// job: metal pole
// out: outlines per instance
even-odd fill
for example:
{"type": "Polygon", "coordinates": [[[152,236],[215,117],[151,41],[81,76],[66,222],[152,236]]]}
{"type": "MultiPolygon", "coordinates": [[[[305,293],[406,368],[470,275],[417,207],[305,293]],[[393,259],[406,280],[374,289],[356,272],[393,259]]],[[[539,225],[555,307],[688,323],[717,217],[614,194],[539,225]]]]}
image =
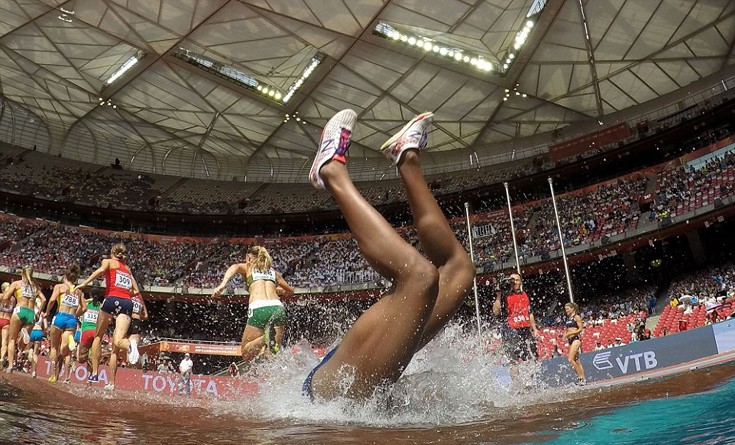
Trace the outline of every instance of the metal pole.
{"type": "Polygon", "coordinates": [[[550,188],[552,200],[555,216],[560,244],[562,255],[566,278],[568,289],[569,294],[570,302],[574,302],[573,292],[565,250],[562,232],[555,196],[552,177],[548,177],[548,181],[550,188]]]}
{"type": "MultiPolygon", "coordinates": [[[[469,207],[469,202],[464,202],[465,209],[468,238],[469,250],[472,263],[475,264],[475,259],[473,245],[473,239],[472,235],[470,218],[469,207]]],[[[476,315],[478,334],[478,336],[481,340],[481,323],[479,303],[476,274],[473,278],[473,289],[475,301],[476,315]]],[[[484,351],[484,341],[479,341],[480,345],[482,346],[482,350],[484,351]]]]}
{"type": "Polygon", "coordinates": [[[506,195],[509,215],[510,221],[513,246],[516,264],[516,271],[520,277],[521,271],[519,260],[518,251],[514,221],[512,210],[510,197],[509,192],[509,187],[508,182],[504,182],[503,184],[505,188],[506,195]]]}

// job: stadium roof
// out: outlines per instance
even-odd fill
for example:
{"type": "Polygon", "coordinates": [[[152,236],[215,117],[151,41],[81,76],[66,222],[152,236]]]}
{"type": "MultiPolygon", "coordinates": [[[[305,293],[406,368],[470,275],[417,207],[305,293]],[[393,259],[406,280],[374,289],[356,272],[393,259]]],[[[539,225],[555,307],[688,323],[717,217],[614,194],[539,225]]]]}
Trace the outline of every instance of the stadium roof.
{"type": "Polygon", "coordinates": [[[724,0],[536,0],[122,0],[3,0],[0,4],[0,82],[5,122],[23,128],[26,139],[40,140],[39,150],[105,165],[118,157],[126,168],[174,175],[264,181],[305,181],[323,125],[334,112],[349,106],[359,113],[349,165],[357,179],[370,179],[393,173],[376,148],[416,113],[432,109],[436,116],[425,163],[432,172],[470,167],[470,158],[487,159],[509,141],[599,119],[677,90],[734,64],[735,2],[724,0]],[[449,50],[449,55],[402,42],[400,35],[417,38],[449,50]],[[494,65],[489,72],[454,59],[467,55],[494,65]],[[533,25],[521,50],[513,49],[517,38],[531,18],[533,25]],[[108,79],[133,57],[140,60],[108,85],[108,79]],[[374,30],[380,25],[399,34],[382,36],[374,30]],[[282,99],[293,85],[300,86],[285,104],[282,99]],[[256,88],[256,84],[275,94],[271,97],[256,88]],[[314,60],[321,62],[310,71],[306,70],[314,60]],[[305,71],[311,75],[298,84],[305,71]],[[501,68],[515,54],[507,69],[501,68]]]}

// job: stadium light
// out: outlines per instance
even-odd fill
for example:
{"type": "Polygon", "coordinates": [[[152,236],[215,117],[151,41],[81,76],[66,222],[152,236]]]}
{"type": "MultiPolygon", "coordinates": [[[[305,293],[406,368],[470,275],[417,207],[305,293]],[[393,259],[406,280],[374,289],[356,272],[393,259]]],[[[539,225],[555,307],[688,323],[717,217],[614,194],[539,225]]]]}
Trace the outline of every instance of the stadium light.
{"type": "Polygon", "coordinates": [[[130,70],[133,66],[139,62],[142,57],[142,52],[138,52],[137,54],[131,57],[118,69],[109,77],[105,83],[109,86],[111,84],[125,73],[130,70]]]}
{"type": "Polygon", "coordinates": [[[535,25],[536,21],[545,8],[548,0],[534,0],[526,16],[526,21],[521,30],[517,32],[512,46],[508,49],[507,54],[503,68],[505,74],[511,67],[517,55],[527,41],[532,30],[535,25]]]}
{"type": "Polygon", "coordinates": [[[219,76],[259,94],[266,98],[279,103],[285,104],[290,100],[298,89],[302,87],[308,77],[309,77],[324,58],[323,54],[319,52],[311,58],[310,63],[304,69],[297,79],[284,91],[280,88],[266,81],[262,81],[233,67],[211,60],[203,56],[180,46],[172,55],[202,69],[213,72],[219,76]]]}
{"type": "Polygon", "coordinates": [[[390,25],[384,22],[380,22],[373,30],[373,34],[393,42],[420,49],[426,52],[430,52],[437,56],[455,63],[474,66],[478,70],[489,73],[495,68],[492,62],[480,54],[439,43],[428,37],[401,31],[390,25]]]}

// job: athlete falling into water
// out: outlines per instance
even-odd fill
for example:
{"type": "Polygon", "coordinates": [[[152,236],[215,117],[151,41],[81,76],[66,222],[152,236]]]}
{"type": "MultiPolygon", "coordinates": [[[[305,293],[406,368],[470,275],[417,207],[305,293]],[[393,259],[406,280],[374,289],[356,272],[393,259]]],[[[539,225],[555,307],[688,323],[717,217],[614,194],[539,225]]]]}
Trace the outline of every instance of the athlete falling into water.
{"type": "Polygon", "coordinates": [[[380,148],[397,167],[408,197],[419,239],[428,259],[401,238],[376,209],[371,206],[353,185],[345,164],[353,127],[357,118],[355,111],[345,110],[336,114],[324,128],[318,152],[310,173],[310,180],[315,187],[327,189],[337,202],[363,255],[369,264],[394,284],[392,290],[361,315],[336,348],[330,351],[304,382],[304,393],[313,398],[328,399],[340,396],[359,398],[371,397],[375,390],[397,381],[416,352],[429,342],[446,324],[459,307],[472,285],[475,269],[467,253],[458,241],[426,184],[419,160],[419,151],[425,148],[428,130],[433,119],[433,113],[423,113],[413,119],[380,148]],[[353,380],[346,386],[342,376],[346,369],[352,373],[353,380]]]}

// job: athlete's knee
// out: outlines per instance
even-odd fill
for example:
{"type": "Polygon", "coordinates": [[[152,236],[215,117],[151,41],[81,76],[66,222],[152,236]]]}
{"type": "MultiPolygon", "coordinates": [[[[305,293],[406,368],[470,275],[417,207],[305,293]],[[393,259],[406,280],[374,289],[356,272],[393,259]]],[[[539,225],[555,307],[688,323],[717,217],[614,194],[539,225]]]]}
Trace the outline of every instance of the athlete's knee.
{"type": "Polygon", "coordinates": [[[450,276],[454,277],[459,281],[461,288],[468,289],[472,287],[473,280],[476,274],[476,268],[469,256],[463,253],[462,255],[457,255],[448,263],[447,268],[450,276]]]}
{"type": "Polygon", "coordinates": [[[128,345],[125,344],[125,338],[118,338],[114,340],[114,346],[119,349],[124,350],[126,350],[128,345]]]}
{"type": "Polygon", "coordinates": [[[406,272],[403,276],[407,285],[419,290],[419,296],[425,299],[431,299],[435,300],[438,293],[439,277],[439,273],[436,267],[429,261],[417,253],[417,254],[410,262],[405,265],[406,272]]]}

